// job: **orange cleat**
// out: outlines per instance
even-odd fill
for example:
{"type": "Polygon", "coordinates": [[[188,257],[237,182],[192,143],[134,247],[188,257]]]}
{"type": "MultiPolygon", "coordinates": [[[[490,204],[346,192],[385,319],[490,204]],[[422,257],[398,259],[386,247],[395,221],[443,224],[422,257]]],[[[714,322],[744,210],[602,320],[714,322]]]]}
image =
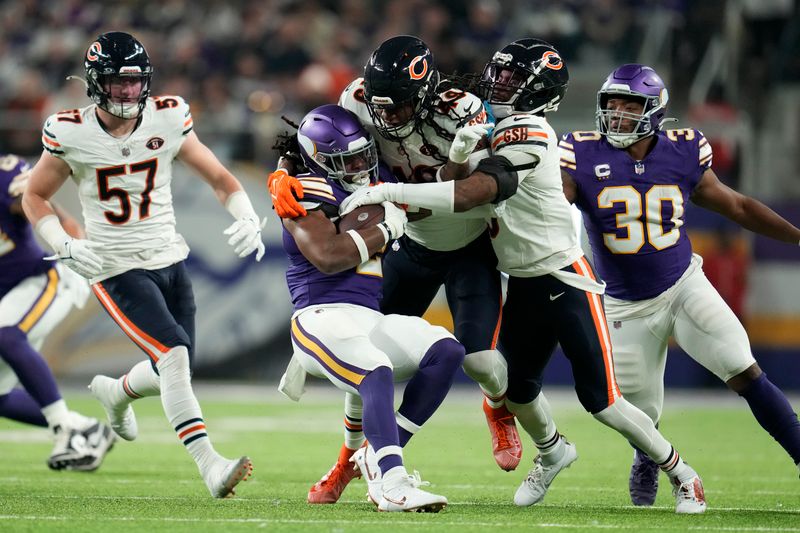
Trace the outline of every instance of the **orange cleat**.
{"type": "Polygon", "coordinates": [[[492,408],[484,398],[483,406],[492,439],[493,453],[496,462],[500,468],[506,471],[512,471],[519,465],[522,455],[522,448],[514,416],[504,405],[498,408],[492,408]]]}
{"type": "Polygon", "coordinates": [[[339,458],[330,470],[316,483],[309,489],[307,500],[309,504],[332,504],[338,501],[346,487],[352,479],[361,477],[361,473],[356,469],[354,463],[349,462],[350,458],[356,450],[349,449],[344,445],[342,445],[339,458]]]}

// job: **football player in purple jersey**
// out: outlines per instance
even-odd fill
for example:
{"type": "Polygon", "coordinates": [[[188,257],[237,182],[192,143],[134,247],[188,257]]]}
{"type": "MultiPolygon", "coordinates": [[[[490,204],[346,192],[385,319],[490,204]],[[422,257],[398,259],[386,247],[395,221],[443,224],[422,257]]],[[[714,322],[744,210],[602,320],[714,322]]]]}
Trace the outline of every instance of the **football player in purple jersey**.
{"type": "MultiPolygon", "coordinates": [[[[49,468],[89,471],[97,469],[116,438],[107,425],[69,410],[60,393],[51,370],[38,350],[51,330],[75,307],[83,307],[90,291],[86,282],[58,263],[45,260],[45,254],[34,238],[32,229],[21,208],[21,196],[27,184],[30,168],[27,162],[15,155],[0,153],[0,416],[25,423],[50,428],[54,438],[54,448],[47,462],[49,468]]],[[[57,216],[75,238],[82,237],[82,227],[62,209],[57,209],[57,216]]]]}
{"type": "Polygon", "coordinates": [[[697,514],[707,510],[701,479],[659,432],[650,418],[621,395],[614,374],[612,350],[601,301],[605,285],[584,256],[574,230],[571,207],[563,195],[559,164],[558,140],[545,115],[558,109],[569,81],[568,69],[555,48],[541,40],[529,38],[514,41],[496,52],[485,67],[477,91],[488,101],[497,123],[491,135],[491,153],[461,180],[419,184],[387,183],[359,190],[344,201],[341,212],[346,213],[361,205],[391,201],[445,213],[464,212],[464,216],[497,216],[499,230],[491,242],[498,258],[498,268],[510,275],[500,337],[508,364],[508,406],[540,451],[533,466],[516,491],[513,502],[522,507],[542,501],[555,477],[577,459],[576,447],[557,431],[542,391],[542,373],[559,342],[572,366],[576,392],[583,407],[601,422],[650,452],[675,486],[676,513],[697,514]]]}
{"type": "MultiPolygon", "coordinates": [[[[664,82],[650,66],[629,63],[613,70],[597,94],[596,131],[577,131],[564,135],[560,143],[563,187],[566,197],[581,209],[597,269],[606,283],[605,311],[613,347],[617,380],[624,396],[658,423],[662,411],[664,371],[669,338],[746,400],[759,424],[785,449],[795,464],[800,463],[800,422],[784,394],[770,382],[753,357],[744,327],[702,272],[702,258],[694,253],[683,226],[689,201],[716,212],[754,232],[795,245],[800,241],[800,230],[759,201],[739,193],[722,183],[712,169],[712,149],[706,138],[696,128],[663,129],[668,96],[664,82]]],[[[636,449],[629,482],[631,501],[636,505],[652,505],[657,493],[658,468],[643,451],[636,449]]]]}
{"type": "Polygon", "coordinates": [[[351,460],[367,480],[370,499],[383,511],[437,511],[446,506],[448,499],[419,489],[419,477],[407,475],[401,450],[442,403],[464,358],[464,348],[446,329],[431,325],[418,317],[381,314],[379,305],[382,283],[381,256],[387,244],[403,234],[407,220],[403,210],[388,202],[384,203],[385,216],[382,222],[341,232],[337,230],[340,203],[353,192],[378,181],[378,160],[375,142],[354,113],[336,105],[325,105],[308,112],[297,129],[300,153],[310,173],[297,176],[303,188],[302,204],[307,215],[283,220],[283,245],[290,259],[286,277],[295,310],[290,323],[294,354],[279,389],[292,399],[300,399],[306,373],[326,379],[351,397],[359,397],[363,406],[363,431],[370,444],[355,451],[351,460]],[[399,410],[394,410],[394,381],[408,380],[399,410]]]}

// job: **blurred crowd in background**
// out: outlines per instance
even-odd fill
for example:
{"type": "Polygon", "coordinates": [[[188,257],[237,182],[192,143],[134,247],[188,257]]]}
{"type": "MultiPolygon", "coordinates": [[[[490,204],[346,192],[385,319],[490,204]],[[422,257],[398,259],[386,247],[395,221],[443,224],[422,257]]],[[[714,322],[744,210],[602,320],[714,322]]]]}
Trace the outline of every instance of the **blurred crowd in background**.
{"type": "MultiPolygon", "coordinates": [[[[14,152],[34,162],[41,152],[41,129],[44,118],[55,111],[85,107],[89,102],[81,78],[85,51],[98,34],[114,30],[131,32],[145,44],[154,66],[153,95],[178,94],[190,101],[197,135],[251,188],[265,215],[269,209],[263,181],[278,157],[272,148],[276,135],[288,129],[281,116],[297,121],[314,106],[336,101],[344,86],[360,75],[370,54],[383,40],[398,34],[418,35],[431,47],[441,73],[480,71],[496,49],[517,38],[538,37],[554,44],[568,65],[571,85],[558,112],[548,117],[557,132],[594,129],[595,94],[610,71],[621,63],[638,62],[655,67],[671,91],[668,115],[682,119],[672,127],[701,129],[714,147],[714,170],[724,182],[768,203],[796,224],[800,224],[800,21],[797,0],[234,0],[223,2],[207,0],[0,0],[0,152],[14,152]]],[[[283,287],[283,256],[278,244],[280,224],[268,224],[268,261],[234,279],[209,270],[219,259],[208,237],[221,223],[200,208],[189,184],[174,191],[179,218],[191,221],[182,229],[193,249],[192,275],[200,296],[201,359],[216,373],[230,357],[238,357],[238,368],[263,373],[266,353],[281,370],[286,363],[274,354],[290,353],[285,329],[291,309],[283,287]],[[268,307],[269,328],[259,319],[252,324],[240,314],[268,307]]],[[[754,346],[788,376],[800,376],[800,248],[756,238],[705,210],[692,210],[686,215],[694,249],[706,257],[706,273],[747,326],[754,346]]],[[[95,342],[95,330],[107,322],[96,308],[92,320],[80,319],[56,342],[64,370],[94,372],[99,364],[123,364],[121,351],[113,361],[105,344],[95,342]]],[[[695,379],[681,366],[679,385],[703,384],[708,376],[695,379]]],[[[64,198],[67,208],[78,214],[75,198],[64,198]]],[[[782,385],[800,387],[798,378],[782,385]]],[[[443,297],[436,305],[446,314],[443,297]]]]}
{"type": "Polygon", "coordinates": [[[738,70],[742,91],[727,95],[717,83],[710,86],[706,98],[744,108],[769,84],[782,80],[800,81],[799,27],[795,0],[364,0],[233,0],[226,2],[199,0],[156,0],[105,2],[85,0],[1,0],[0,5],[0,151],[32,156],[40,153],[39,134],[43,117],[54,111],[88,105],[80,80],[66,81],[68,75],[83,76],[82,55],[95,36],[107,30],[131,31],[145,44],[155,66],[154,94],[181,94],[191,103],[198,131],[223,158],[265,165],[274,160],[270,141],[282,127],[281,114],[297,119],[313,106],[334,101],[348,82],[359,75],[371,51],[383,40],[397,34],[417,34],[432,48],[441,72],[480,70],[493,50],[511,40],[531,36],[551,41],[561,52],[572,72],[579,73],[583,65],[607,72],[617,63],[635,61],[647,47],[646,39],[662,39],[651,59],[669,74],[674,105],[685,109],[691,84],[712,38],[725,32],[726,8],[735,3],[742,28],[738,70]]]}

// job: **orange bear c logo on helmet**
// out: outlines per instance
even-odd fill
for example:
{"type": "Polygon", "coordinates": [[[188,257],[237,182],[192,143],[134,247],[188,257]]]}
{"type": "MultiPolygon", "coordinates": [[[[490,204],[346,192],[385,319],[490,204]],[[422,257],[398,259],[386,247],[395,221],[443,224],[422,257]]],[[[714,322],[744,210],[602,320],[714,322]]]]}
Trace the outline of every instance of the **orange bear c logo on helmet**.
{"type": "Polygon", "coordinates": [[[427,59],[422,55],[417,56],[410,62],[408,71],[411,79],[416,80],[424,78],[428,71],[428,66],[427,59]],[[417,72],[417,66],[421,61],[421,72],[417,72]]]}

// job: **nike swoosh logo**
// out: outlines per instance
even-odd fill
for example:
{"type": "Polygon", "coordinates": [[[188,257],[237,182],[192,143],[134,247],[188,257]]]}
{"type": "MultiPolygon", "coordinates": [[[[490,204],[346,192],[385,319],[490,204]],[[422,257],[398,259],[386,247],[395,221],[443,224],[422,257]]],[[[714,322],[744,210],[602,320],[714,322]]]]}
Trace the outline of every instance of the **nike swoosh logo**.
{"type": "Polygon", "coordinates": [[[565,294],[565,292],[561,292],[561,293],[554,295],[551,294],[549,297],[550,301],[553,301],[557,299],[565,294]]]}

